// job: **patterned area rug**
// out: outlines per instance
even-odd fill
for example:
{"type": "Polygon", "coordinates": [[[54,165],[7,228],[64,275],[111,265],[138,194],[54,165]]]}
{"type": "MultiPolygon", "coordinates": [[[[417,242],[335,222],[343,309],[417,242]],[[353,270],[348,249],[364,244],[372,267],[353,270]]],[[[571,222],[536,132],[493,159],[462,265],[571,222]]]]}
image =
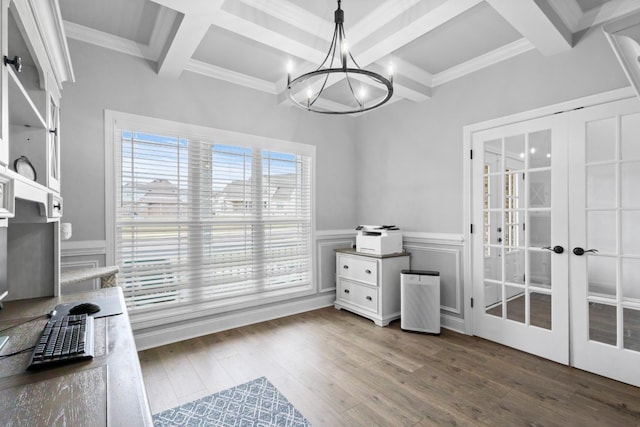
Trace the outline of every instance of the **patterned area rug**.
{"type": "Polygon", "coordinates": [[[207,426],[243,426],[268,427],[272,426],[285,427],[307,427],[312,426],[302,415],[264,376],[246,383],[154,415],[153,419],[155,427],[194,426],[202,427],[207,426]]]}

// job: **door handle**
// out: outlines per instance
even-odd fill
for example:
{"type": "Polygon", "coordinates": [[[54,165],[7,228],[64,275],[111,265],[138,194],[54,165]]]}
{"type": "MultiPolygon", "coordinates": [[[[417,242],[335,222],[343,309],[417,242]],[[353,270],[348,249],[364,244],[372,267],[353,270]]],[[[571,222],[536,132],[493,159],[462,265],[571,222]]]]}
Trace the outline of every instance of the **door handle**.
{"type": "Polygon", "coordinates": [[[561,246],[557,245],[552,248],[550,246],[542,247],[542,249],[544,249],[552,251],[557,254],[561,254],[564,252],[564,248],[561,246]]]}
{"type": "Polygon", "coordinates": [[[584,250],[584,249],[580,247],[576,247],[573,249],[573,253],[578,256],[581,256],[586,253],[596,253],[599,251],[596,249],[592,249],[584,250]]]}

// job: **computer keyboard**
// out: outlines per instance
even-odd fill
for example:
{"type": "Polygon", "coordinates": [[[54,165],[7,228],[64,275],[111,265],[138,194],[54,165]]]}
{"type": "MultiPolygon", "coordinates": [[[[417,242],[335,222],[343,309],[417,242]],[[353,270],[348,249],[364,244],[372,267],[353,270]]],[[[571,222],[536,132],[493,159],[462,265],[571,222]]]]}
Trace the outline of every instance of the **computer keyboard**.
{"type": "Polygon", "coordinates": [[[39,340],[34,349],[28,369],[36,369],[90,359],[94,357],[94,318],[85,314],[78,315],[66,315],[59,318],[52,317],[45,326],[39,340]]]}

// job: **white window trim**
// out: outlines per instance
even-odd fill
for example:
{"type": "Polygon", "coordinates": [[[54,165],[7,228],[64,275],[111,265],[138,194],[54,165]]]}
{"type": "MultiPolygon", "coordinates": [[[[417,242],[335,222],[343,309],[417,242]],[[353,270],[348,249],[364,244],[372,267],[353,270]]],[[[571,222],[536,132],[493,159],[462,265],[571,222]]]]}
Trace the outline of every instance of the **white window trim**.
{"type": "MultiPolygon", "coordinates": [[[[248,147],[263,147],[266,143],[272,151],[292,152],[311,157],[312,161],[311,214],[311,242],[315,242],[316,218],[316,147],[311,145],[249,134],[218,129],[121,112],[104,109],[105,182],[105,223],[106,261],[107,265],[115,265],[115,249],[116,211],[115,196],[116,182],[115,147],[114,143],[116,128],[125,129],[134,129],[140,132],[173,134],[177,132],[195,138],[222,141],[226,144],[236,144],[248,147]]],[[[165,325],[174,321],[182,321],[223,312],[252,307],[317,294],[318,288],[315,243],[311,248],[311,289],[282,295],[275,292],[268,297],[257,300],[250,297],[235,299],[229,302],[211,301],[195,303],[179,307],[167,307],[163,312],[162,319],[158,319],[158,313],[144,311],[131,313],[130,317],[134,329],[165,325]]]]}

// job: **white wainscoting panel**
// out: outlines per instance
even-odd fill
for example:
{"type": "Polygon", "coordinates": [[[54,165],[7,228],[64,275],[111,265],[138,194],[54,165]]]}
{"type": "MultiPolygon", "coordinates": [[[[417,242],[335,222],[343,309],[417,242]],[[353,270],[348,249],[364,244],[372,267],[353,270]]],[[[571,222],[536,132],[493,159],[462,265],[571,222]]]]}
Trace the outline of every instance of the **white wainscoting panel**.
{"type": "Polygon", "coordinates": [[[461,290],[460,263],[460,251],[455,249],[434,248],[421,246],[413,244],[405,244],[404,247],[406,251],[411,253],[411,268],[417,270],[431,270],[440,272],[441,292],[441,310],[447,311],[457,314],[461,314],[461,303],[460,299],[461,290]]]}
{"type": "Polygon", "coordinates": [[[335,249],[350,248],[355,244],[355,230],[331,230],[329,231],[320,231],[316,233],[316,277],[318,285],[318,292],[336,291],[336,265],[335,263],[336,257],[335,249]]]}
{"type": "Polygon", "coordinates": [[[462,332],[464,331],[464,311],[463,299],[464,295],[463,262],[463,236],[455,234],[439,234],[410,232],[404,234],[404,249],[411,254],[411,269],[418,270],[430,270],[439,272],[441,281],[441,323],[443,327],[462,332]]]}

